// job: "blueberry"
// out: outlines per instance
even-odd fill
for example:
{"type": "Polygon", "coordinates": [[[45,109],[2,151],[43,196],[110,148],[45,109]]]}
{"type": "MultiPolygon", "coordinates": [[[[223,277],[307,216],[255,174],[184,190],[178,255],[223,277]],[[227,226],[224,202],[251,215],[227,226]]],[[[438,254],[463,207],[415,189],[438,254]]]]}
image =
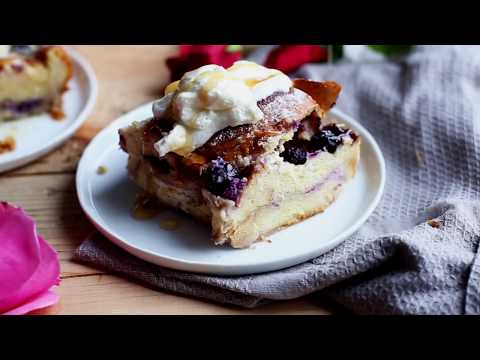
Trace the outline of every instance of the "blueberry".
{"type": "Polygon", "coordinates": [[[228,199],[235,201],[236,201],[243,190],[247,184],[247,179],[245,178],[234,178],[223,192],[222,197],[228,199]]]}
{"type": "Polygon", "coordinates": [[[26,113],[32,111],[36,108],[43,104],[43,100],[41,99],[31,99],[33,100],[29,100],[18,103],[16,107],[16,112],[19,113],[26,113]]]}
{"type": "Polygon", "coordinates": [[[285,144],[285,150],[279,155],[284,158],[284,160],[293,164],[298,165],[305,164],[307,160],[307,153],[305,149],[297,144],[293,143],[290,144],[288,143],[285,144]]]}
{"type": "Polygon", "coordinates": [[[26,113],[30,112],[41,106],[43,104],[43,100],[41,99],[31,99],[33,100],[28,100],[21,102],[16,102],[11,100],[7,100],[1,103],[0,106],[1,109],[7,109],[11,111],[19,114],[26,113]]]}
{"type": "Polygon", "coordinates": [[[230,185],[236,177],[238,179],[239,173],[237,167],[225,161],[220,157],[215,160],[211,161],[207,169],[203,172],[203,176],[206,182],[206,186],[208,190],[214,194],[221,196],[230,185]]]}
{"type": "Polygon", "coordinates": [[[334,153],[339,145],[343,142],[343,137],[346,136],[346,131],[340,128],[335,124],[331,124],[323,128],[311,138],[310,145],[311,150],[314,151],[320,150],[329,152],[334,153]]]}

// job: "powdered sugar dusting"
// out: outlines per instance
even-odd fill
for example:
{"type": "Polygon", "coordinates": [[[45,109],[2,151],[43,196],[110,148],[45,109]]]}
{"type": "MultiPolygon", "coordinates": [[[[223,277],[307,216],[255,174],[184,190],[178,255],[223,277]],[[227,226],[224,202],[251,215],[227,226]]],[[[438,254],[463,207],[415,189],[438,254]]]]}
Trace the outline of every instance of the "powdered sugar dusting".
{"type": "Polygon", "coordinates": [[[300,120],[313,111],[315,107],[315,102],[309,95],[298,89],[292,89],[292,91],[281,96],[274,96],[270,102],[268,98],[258,103],[265,116],[265,121],[276,122],[287,121],[292,122],[300,120]]]}

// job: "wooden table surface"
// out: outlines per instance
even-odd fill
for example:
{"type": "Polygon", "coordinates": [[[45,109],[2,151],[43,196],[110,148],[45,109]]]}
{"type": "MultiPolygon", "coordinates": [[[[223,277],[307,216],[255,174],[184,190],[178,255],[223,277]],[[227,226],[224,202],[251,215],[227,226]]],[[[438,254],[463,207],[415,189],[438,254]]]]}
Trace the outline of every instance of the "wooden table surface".
{"type": "Polygon", "coordinates": [[[43,158],[22,168],[0,175],[0,199],[22,207],[37,221],[38,231],[58,251],[61,263],[61,284],[58,291],[62,299],[58,305],[40,312],[44,314],[327,314],[333,310],[316,294],[300,299],[280,302],[251,310],[217,304],[153,290],[108,272],[72,261],[72,252],[94,229],[83,213],[78,203],[75,188],[75,173],[77,163],[86,145],[100,130],[120,115],[146,102],[159,97],[162,88],[168,80],[168,71],[164,64],[165,58],[177,52],[175,46],[74,46],[93,66],[99,82],[99,94],[95,108],[88,120],[75,136],[59,148],[43,158]]]}

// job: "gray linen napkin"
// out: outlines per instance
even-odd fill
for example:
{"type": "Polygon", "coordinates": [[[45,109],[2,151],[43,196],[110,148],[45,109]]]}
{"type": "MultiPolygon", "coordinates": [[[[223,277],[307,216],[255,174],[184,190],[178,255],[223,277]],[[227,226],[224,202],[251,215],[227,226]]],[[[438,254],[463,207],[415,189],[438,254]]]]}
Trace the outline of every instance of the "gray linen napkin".
{"type": "Polygon", "coordinates": [[[480,46],[422,46],[402,59],[372,63],[343,63],[332,65],[306,65],[295,75],[318,80],[334,80],[345,86],[337,107],[358,119],[375,137],[384,153],[387,169],[387,181],[384,197],[374,213],[359,231],[337,248],[313,260],[284,270],[258,275],[234,277],[205,276],[161,268],[136,259],[97,235],[87,240],[76,250],[76,258],[144,282],[157,288],[225,303],[254,307],[270,301],[296,298],[317,291],[356,313],[365,314],[480,314],[480,260],[477,254],[480,237],[480,46]]]}

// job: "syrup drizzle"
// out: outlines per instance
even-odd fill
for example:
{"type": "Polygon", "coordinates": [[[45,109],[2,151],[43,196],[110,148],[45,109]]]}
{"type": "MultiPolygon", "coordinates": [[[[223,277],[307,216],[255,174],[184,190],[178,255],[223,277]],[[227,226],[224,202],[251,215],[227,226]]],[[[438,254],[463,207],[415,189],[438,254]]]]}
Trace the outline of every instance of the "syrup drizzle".
{"type": "Polygon", "coordinates": [[[163,211],[164,209],[153,196],[147,193],[141,193],[137,195],[135,201],[132,215],[135,219],[140,220],[145,220],[153,218],[163,211]]]}
{"type": "Polygon", "coordinates": [[[179,220],[175,219],[165,219],[167,220],[162,220],[160,224],[160,227],[165,230],[173,231],[179,228],[181,224],[181,223],[179,220]]]}

